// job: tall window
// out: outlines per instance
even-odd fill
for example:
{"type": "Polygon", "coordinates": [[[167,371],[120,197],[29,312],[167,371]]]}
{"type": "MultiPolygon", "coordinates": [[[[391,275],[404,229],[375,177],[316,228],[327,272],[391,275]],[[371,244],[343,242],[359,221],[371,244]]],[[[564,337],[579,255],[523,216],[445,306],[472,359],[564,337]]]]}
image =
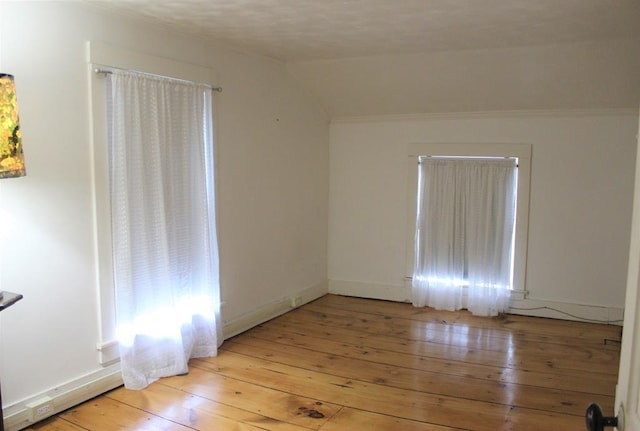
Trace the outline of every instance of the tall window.
{"type": "Polygon", "coordinates": [[[203,85],[129,72],[114,71],[108,75],[107,92],[107,118],[112,240],[117,332],[123,378],[127,388],[143,388],[158,378],[187,372],[188,358],[216,355],[220,338],[218,256],[215,220],[213,173],[213,146],[211,89],[203,85]]]}
{"type": "Polygon", "coordinates": [[[419,167],[414,271],[412,279],[412,297],[414,305],[451,310],[467,308],[475,314],[489,316],[503,312],[507,309],[512,285],[516,201],[517,189],[517,161],[512,158],[448,158],[418,157],[419,167]]]}

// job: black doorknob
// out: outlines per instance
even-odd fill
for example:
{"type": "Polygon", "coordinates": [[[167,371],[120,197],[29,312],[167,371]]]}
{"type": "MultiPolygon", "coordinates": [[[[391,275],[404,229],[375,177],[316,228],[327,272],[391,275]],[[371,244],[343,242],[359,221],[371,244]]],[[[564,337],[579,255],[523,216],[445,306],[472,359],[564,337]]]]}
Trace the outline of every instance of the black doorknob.
{"type": "Polygon", "coordinates": [[[586,413],[586,419],[587,431],[603,431],[605,427],[615,427],[618,425],[618,421],[617,417],[604,417],[601,409],[597,403],[593,403],[588,406],[586,413]]]}

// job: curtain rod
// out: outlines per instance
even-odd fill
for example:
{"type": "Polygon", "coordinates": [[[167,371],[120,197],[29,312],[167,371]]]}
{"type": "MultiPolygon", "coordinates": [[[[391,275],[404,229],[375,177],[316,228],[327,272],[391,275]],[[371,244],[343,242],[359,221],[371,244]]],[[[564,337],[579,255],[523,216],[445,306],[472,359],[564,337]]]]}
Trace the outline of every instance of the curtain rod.
{"type": "MultiPolygon", "coordinates": [[[[165,77],[161,75],[157,75],[149,73],[141,72],[136,71],[135,73],[137,73],[154,77],[159,77],[173,79],[179,81],[184,81],[189,82],[186,80],[179,79],[177,78],[165,77]]],[[[112,74],[114,70],[98,68],[94,68],[93,70],[95,73],[102,74],[112,74]]],[[[212,91],[218,92],[222,93],[222,87],[214,86],[213,86],[209,84],[203,84],[209,87],[212,91]]]]}
{"type": "Polygon", "coordinates": [[[440,159],[459,159],[463,160],[465,159],[492,160],[513,159],[517,159],[517,157],[511,156],[465,156],[441,155],[421,155],[417,157],[433,158],[440,159]]]}
{"type": "Polygon", "coordinates": [[[520,167],[519,166],[517,157],[509,156],[456,156],[422,155],[417,156],[418,164],[420,164],[422,159],[451,160],[462,161],[466,160],[475,161],[483,161],[490,160],[488,161],[497,160],[512,160],[516,161],[516,168],[520,167]]]}

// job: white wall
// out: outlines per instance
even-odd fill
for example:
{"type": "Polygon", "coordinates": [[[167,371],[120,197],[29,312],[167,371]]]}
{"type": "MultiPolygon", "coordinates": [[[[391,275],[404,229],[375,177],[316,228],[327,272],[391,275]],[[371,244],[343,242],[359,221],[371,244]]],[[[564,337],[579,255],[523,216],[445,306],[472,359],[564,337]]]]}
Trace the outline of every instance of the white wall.
{"type": "MultiPolygon", "coordinates": [[[[404,290],[407,206],[407,152],[409,143],[530,143],[532,147],[532,165],[526,287],[530,299],[546,305],[577,304],[611,307],[620,312],[624,305],[636,149],[637,111],[604,113],[574,113],[457,115],[362,121],[335,121],[331,127],[330,162],[329,270],[330,288],[333,292],[394,299],[407,298],[404,290]]],[[[578,307],[588,319],[600,316],[578,307]]]]}
{"type": "MultiPolygon", "coordinates": [[[[23,419],[23,403],[46,394],[56,397],[85,383],[89,395],[96,380],[113,372],[98,365],[95,342],[99,339],[96,252],[94,225],[86,40],[102,41],[127,49],[215,68],[224,92],[217,96],[218,184],[223,319],[233,331],[281,309],[292,295],[306,299],[326,290],[328,256],[332,282],[396,289],[403,286],[406,224],[406,145],[412,142],[528,142],[533,145],[531,206],[527,287],[534,298],[560,302],[622,306],[629,239],[637,115],[436,117],[391,121],[335,122],[329,131],[325,117],[294,84],[282,64],[181,35],[153,25],[81,8],[76,2],[0,2],[0,71],[16,75],[28,176],[0,183],[0,205],[5,213],[0,262],[1,288],[24,293],[25,299],[0,314],[0,375],[9,429],[23,419]],[[328,141],[331,146],[330,180],[328,141]],[[330,207],[330,233],[326,227],[330,207]]],[[[613,52],[607,44],[595,46],[596,60],[588,44],[573,55],[561,76],[580,68],[580,87],[588,93],[572,93],[561,99],[592,107],[593,100],[615,109],[635,94],[635,84],[622,91],[616,82],[627,83],[638,61],[629,59],[607,79],[608,63],[616,65],[628,44],[613,52]],[[597,74],[611,91],[592,86],[587,69],[576,67],[597,60],[597,74]]],[[[516,72],[527,51],[515,50],[506,52],[472,53],[484,67],[481,81],[471,79],[460,88],[473,90],[473,99],[462,99],[449,110],[509,109],[537,93],[524,92],[507,103],[477,83],[492,82],[493,88],[502,81],[488,77],[498,63],[510,68],[501,75],[515,84],[528,76],[516,72]]],[[[352,115],[407,112],[401,101],[417,88],[413,84],[397,93],[389,86],[386,111],[367,111],[385,95],[366,92],[343,92],[329,112],[352,115]]],[[[439,86],[451,66],[468,64],[468,54],[439,54],[429,71],[441,74],[430,81],[428,104],[441,112],[454,101],[443,97],[453,85],[439,86]]],[[[312,64],[318,82],[339,90],[360,79],[379,62],[374,59],[341,63],[347,68],[336,71],[312,64]]],[[[556,59],[563,51],[540,49],[538,58],[556,59]]],[[[385,82],[390,63],[386,58],[375,73],[385,82]]],[[[551,90],[564,92],[569,79],[560,79],[551,90]]],[[[410,112],[428,111],[417,104],[410,112]]],[[[536,72],[546,76],[544,67],[536,72]]]]}
{"type": "Polygon", "coordinates": [[[608,109],[614,108],[637,109],[640,98],[640,39],[629,39],[594,41],[578,43],[476,50],[452,51],[296,62],[286,67],[311,91],[333,117],[412,114],[426,113],[529,110],[608,109]]]}
{"type": "Polygon", "coordinates": [[[2,2],[0,14],[0,69],[16,76],[28,176],[1,182],[1,204],[15,224],[2,240],[0,278],[3,289],[23,293],[25,299],[1,314],[0,337],[0,370],[6,415],[19,414],[24,400],[73,388],[75,383],[101,377],[106,372],[97,362],[96,342],[99,338],[97,280],[92,187],[88,77],[86,41],[93,40],[144,53],[215,68],[224,92],[216,97],[219,226],[223,319],[237,329],[251,322],[257,309],[266,317],[279,299],[326,291],[327,267],[328,151],[329,131],[326,117],[298,89],[280,63],[236,52],[218,45],[180,35],[148,23],[131,21],[124,16],[109,16],[73,3],[43,2],[2,2]]]}

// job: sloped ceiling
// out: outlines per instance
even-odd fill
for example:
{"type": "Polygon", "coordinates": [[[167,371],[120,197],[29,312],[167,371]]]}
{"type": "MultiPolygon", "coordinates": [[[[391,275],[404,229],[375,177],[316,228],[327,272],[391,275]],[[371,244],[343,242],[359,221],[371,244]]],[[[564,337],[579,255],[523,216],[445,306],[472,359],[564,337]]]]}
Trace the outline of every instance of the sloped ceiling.
{"type": "Polygon", "coordinates": [[[332,117],[444,112],[539,109],[584,109],[637,108],[640,101],[640,0],[630,0],[239,0],[84,0],[88,4],[117,13],[161,22],[179,31],[224,42],[233,47],[282,61],[332,117]]]}

